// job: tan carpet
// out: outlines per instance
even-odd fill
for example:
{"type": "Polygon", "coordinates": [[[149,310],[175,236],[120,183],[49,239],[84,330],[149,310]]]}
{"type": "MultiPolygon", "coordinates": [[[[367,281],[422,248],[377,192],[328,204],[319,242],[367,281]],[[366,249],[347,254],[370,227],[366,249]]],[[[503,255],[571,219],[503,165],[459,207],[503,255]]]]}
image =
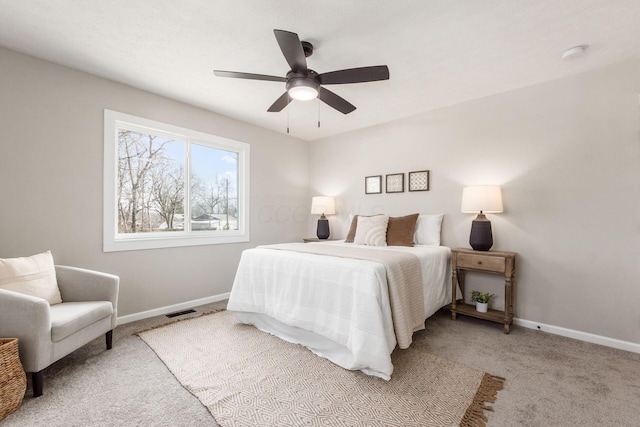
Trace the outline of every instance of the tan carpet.
{"type": "Polygon", "coordinates": [[[197,397],[209,410],[220,426],[484,426],[486,402],[494,402],[504,380],[417,349],[397,350],[393,355],[394,371],[391,381],[385,381],[356,372],[345,370],[299,346],[282,341],[251,326],[237,324],[233,312],[222,312],[189,319],[139,333],[140,337],[151,347],[183,386],[197,397]]]}

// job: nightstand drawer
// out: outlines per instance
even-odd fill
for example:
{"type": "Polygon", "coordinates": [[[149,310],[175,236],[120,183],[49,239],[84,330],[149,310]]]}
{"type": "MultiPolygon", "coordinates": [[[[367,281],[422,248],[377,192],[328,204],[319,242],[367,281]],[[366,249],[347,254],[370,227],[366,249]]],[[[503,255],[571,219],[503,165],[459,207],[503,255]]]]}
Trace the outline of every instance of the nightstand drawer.
{"type": "Polygon", "coordinates": [[[495,257],[480,255],[457,253],[457,268],[465,268],[489,271],[499,273],[505,273],[505,259],[501,257],[495,257]]]}

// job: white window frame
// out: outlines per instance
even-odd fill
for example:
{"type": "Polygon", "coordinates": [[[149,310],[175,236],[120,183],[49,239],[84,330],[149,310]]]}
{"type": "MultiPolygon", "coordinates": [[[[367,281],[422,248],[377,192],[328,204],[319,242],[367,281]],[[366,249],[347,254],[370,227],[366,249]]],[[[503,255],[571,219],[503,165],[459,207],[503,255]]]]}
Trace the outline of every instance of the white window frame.
{"type": "MultiPolygon", "coordinates": [[[[189,246],[248,242],[250,238],[249,230],[250,170],[250,145],[242,142],[123,113],[104,109],[104,200],[103,235],[103,251],[108,252],[189,246]],[[185,157],[185,190],[190,193],[190,144],[198,144],[238,153],[237,165],[238,171],[238,230],[202,230],[192,231],[187,227],[182,231],[137,233],[133,234],[118,233],[117,191],[118,149],[118,127],[142,131],[148,131],[155,135],[162,135],[187,142],[185,157]]],[[[189,223],[191,204],[190,199],[185,192],[185,226],[189,223]]]]}

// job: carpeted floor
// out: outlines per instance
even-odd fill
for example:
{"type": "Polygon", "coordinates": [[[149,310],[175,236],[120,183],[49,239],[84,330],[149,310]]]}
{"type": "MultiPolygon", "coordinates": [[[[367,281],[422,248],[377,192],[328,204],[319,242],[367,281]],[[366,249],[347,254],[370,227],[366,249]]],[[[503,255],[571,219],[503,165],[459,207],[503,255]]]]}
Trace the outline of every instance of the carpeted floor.
{"type": "MultiPolygon", "coordinates": [[[[447,312],[439,312],[427,321],[426,329],[415,334],[414,346],[439,356],[507,379],[489,418],[488,426],[503,427],[593,426],[640,427],[637,404],[640,400],[640,354],[630,353],[514,326],[510,335],[503,335],[501,325],[461,316],[454,323],[447,312]]],[[[0,423],[0,427],[27,426],[216,426],[215,421],[198,399],[183,388],[150,348],[134,332],[172,321],[163,315],[117,327],[114,334],[114,348],[105,352],[103,336],[61,360],[45,370],[44,396],[36,399],[32,397],[30,383],[22,406],[0,423]]],[[[225,307],[226,301],[196,308],[197,314],[225,307]]]]}

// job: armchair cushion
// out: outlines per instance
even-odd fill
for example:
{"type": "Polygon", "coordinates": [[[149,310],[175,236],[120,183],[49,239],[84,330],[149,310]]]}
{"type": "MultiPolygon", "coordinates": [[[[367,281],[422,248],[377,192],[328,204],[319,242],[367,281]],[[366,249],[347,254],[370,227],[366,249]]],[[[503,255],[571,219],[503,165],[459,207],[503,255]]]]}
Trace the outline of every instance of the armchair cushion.
{"type": "Polygon", "coordinates": [[[90,301],[86,302],[67,302],[50,307],[51,329],[51,341],[58,342],[76,332],[92,324],[113,314],[113,307],[110,301],[90,301]]]}
{"type": "Polygon", "coordinates": [[[7,290],[45,299],[52,305],[61,303],[62,301],[56,278],[56,273],[51,252],[48,251],[43,253],[27,257],[0,259],[0,289],[7,290]]]}

